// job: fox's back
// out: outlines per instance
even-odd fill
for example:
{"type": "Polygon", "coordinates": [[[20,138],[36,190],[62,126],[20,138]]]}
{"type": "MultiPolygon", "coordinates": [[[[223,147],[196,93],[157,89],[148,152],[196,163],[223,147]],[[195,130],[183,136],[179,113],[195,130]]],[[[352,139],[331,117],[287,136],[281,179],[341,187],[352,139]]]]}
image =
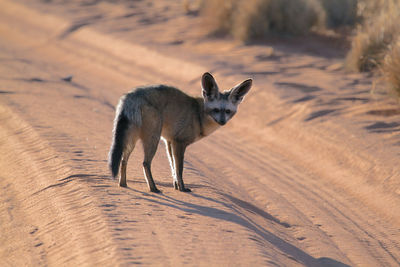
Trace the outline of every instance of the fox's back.
{"type": "MultiPolygon", "coordinates": [[[[133,108],[141,110],[141,120],[150,120],[161,119],[162,123],[162,136],[167,139],[174,138],[180,135],[184,138],[190,138],[191,135],[196,135],[192,132],[199,130],[198,124],[200,113],[202,108],[200,99],[189,96],[177,88],[163,85],[153,85],[155,86],[139,87],[134,89],[125,96],[123,109],[128,110],[133,108]]],[[[133,109],[132,111],[127,113],[134,113],[133,109]]]]}
{"type": "Polygon", "coordinates": [[[176,88],[170,86],[162,85],[153,85],[140,87],[135,88],[126,95],[127,99],[140,99],[144,100],[149,104],[157,106],[164,105],[167,103],[164,103],[170,99],[176,99],[181,101],[190,98],[187,94],[176,88]]]}
{"type": "Polygon", "coordinates": [[[154,86],[138,87],[126,94],[124,102],[128,105],[130,105],[134,102],[140,102],[140,105],[147,105],[152,107],[163,113],[171,113],[174,115],[178,115],[182,112],[186,112],[190,111],[190,108],[195,108],[198,104],[198,100],[195,98],[190,96],[178,89],[174,87],[163,85],[152,85],[154,86]]]}

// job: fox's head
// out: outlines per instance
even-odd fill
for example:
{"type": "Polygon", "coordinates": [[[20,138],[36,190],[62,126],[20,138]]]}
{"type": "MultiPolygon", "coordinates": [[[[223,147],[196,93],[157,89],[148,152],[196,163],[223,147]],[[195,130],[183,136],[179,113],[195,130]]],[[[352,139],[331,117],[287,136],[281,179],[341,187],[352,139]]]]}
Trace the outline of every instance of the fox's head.
{"type": "Polygon", "coordinates": [[[219,125],[224,125],[234,116],[237,111],[239,105],[252,86],[252,79],[248,79],[237,85],[228,91],[220,92],[214,78],[209,72],[203,74],[202,79],[202,90],[204,102],[205,113],[212,117],[219,125]]]}

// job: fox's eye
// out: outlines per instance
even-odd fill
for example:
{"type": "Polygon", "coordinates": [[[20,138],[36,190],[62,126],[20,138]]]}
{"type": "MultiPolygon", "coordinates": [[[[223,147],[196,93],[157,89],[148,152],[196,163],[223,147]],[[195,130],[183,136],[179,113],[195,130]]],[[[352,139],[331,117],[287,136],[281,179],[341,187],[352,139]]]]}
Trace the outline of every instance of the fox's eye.
{"type": "Polygon", "coordinates": [[[230,114],[231,112],[231,110],[225,110],[226,115],[227,114],[230,114]]]}
{"type": "Polygon", "coordinates": [[[213,112],[218,113],[220,112],[220,109],[216,108],[215,109],[214,107],[213,112]]]}

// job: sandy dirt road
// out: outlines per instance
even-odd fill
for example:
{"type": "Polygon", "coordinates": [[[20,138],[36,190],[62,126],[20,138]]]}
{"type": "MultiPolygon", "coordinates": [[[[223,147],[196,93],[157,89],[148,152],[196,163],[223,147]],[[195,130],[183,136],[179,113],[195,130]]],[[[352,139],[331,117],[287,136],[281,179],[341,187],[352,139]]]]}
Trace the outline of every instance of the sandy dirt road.
{"type": "MultiPolygon", "coordinates": [[[[101,264],[108,266],[141,264],[171,266],[192,265],[235,266],[400,266],[400,193],[398,169],[395,156],[399,155],[396,136],[396,108],[385,102],[367,103],[371,97],[362,81],[363,77],[347,75],[339,72],[326,72],[324,68],[305,67],[299,77],[284,72],[266,81],[255,68],[296,69],[297,64],[306,67],[311,57],[304,57],[300,63],[293,58],[273,65],[255,66],[246,74],[255,77],[255,86],[232,122],[209,137],[189,147],[185,159],[184,181],[193,193],[182,193],[174,190],[167,158],[161,143],[153,165],[155,180],[162,194],[149,193],[141,169],[142,152],[139,145],[132,155],[128,169],[128,188],[120,188],[110,177],[106,161],[110,141],[114,107],[120,95],[137,85],[160,83],[175,85],[192,94],[200,94],[200,74],[211,69],[214,63],[199,56],[209,43],[194,47],[198,55],[191,61],[155,49],[99,31],[93,27],[73,28],[68,18],[44,9],[4,0],[0,4],[0,168],[0,266],[46,265],[93,266],[101,264]],[[333,88],[353,84],[353,93],[339,100],[333,88]],[[279,92],[280,87],[295,87],[294,100],[279,92]],[[384,118],[392,121],[377,121],[375,114],[386,111],[395,114],[384,118]],[[319,74],[318,86],[298,86],[311,79],[319,74]],[[324,106],[309,104],[308,99],[324,106]],[[72,74],[72,81],[62,80],[72,74]]],[[[217,80],[226,88],[240,81],[243,74],[231,74],[224,64],[224,71],[215,69],[217,80]]],[[[235,58],[224,57],[229,66],[234,66],[235,58]]]]}

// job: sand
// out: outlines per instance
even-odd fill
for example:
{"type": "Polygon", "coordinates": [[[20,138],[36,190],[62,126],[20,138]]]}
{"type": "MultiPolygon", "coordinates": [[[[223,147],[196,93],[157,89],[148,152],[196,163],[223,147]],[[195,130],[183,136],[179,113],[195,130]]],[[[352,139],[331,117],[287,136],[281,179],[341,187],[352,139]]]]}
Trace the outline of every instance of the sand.
{"type": "Polygon", "coordinates": [[[399,109],[397,101],[375,85],[376,79],[367,75],[346,73],[341,66],[346,47],[335,38],[304,37],[269,40],[262,44],[243,45],[227,39],[205,37],[201,19],[192,12],[187,15],[180,1],[119,1],[115,4],[99,1],[21,1],[1,0],[0,8],[0,266],[123,266],[136,264],[165,266],[400,266],[400,189],[398,160],[400,139],[399,109]],[[176,86],[193,95],[200,95],[200,77],[205,70],[212,72],[223,89],[228,89],[248,77],[254,78],[254,86],[232,121],[209,137],[189,146],[185,156],[184,182],[193,192],[185,193],[174,190],[167,157],[161,143],[153,163],[153,174],[161,194],[149,193],[141,168],[142,152],[140,145],[132,154],[128,168],[128,188],[120,188],[110,176],[107,164],[115,106],[120,96],[134,86],[163,83],[176,86]]]}

